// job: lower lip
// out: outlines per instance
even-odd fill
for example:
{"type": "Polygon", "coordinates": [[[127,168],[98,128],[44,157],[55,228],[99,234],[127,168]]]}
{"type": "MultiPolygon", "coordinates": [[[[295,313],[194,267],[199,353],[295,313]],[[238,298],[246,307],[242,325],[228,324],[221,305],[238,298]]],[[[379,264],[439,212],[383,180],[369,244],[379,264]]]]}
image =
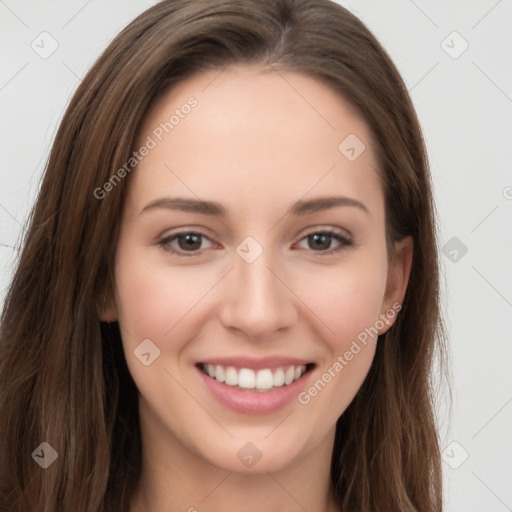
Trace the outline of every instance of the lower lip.
{"type": "Polygon", "coordinates": [[[271,391],[261,392],[251,390],[247,391],[240,390],[219,382],[215,379],[208,376],[196,367],[203,381],[209,390],[221,404],[237,412],[245,414],[266,414],[274,412],[282,408],[296,398],[301,391],[305,386],[311,371],[306,372],[301,378],[289,385],[284,385],[271,391]]]}

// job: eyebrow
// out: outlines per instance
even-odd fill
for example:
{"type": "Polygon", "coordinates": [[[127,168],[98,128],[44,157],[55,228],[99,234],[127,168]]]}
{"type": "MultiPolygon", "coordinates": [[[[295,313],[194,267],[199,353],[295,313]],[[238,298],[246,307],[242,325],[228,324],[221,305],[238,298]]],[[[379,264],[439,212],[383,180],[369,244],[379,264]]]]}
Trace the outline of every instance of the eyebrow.
{"type": "MultiPolygon", "coordinates": [[[[222,204],[217,202],[178,197],[163,197],[152,201],[145,206],[140,213],[160,208],[183,211],[193,213],[223,217],[227,217],[228,211],[222,204]]],[[[321,197],[304,201],[300,200],[293,204],[287,213],[297,216],[301,216],[333,208],[346,206],[359,208],[369,215],[369,211],[363,203],[355,199],[342,196],[330,196],[328,197],[321,197]]]]}

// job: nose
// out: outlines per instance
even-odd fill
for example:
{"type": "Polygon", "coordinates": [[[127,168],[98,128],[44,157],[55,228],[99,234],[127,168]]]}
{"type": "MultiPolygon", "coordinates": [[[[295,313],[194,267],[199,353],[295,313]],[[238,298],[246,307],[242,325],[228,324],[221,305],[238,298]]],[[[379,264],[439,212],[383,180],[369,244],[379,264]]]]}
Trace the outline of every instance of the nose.
{"type": "Polygon", "coordinates": [[[286,281],[286,274],[276,269],[280,268],[272,257],[270,250],[266,250],[253,262],[249,263],[235,253],[234,267],[224,285],[225,291],[220,308],[219,316],[221,322],[226,329],[242,332],[244,336],[255,341],[269,340],[276,333],[281,337],[283,332],[297,321],[298,316],[296,298],[286,281]]]}

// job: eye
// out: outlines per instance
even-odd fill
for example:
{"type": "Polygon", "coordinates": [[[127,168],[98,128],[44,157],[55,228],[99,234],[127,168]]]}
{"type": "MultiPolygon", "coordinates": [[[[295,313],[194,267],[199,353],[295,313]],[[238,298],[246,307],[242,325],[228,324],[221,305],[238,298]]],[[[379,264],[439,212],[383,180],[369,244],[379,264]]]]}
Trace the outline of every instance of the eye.
{"type": "Polygon", "coordinates": [[[203,239],[209,240],[206,236],[200,233],[184,231],[185,232],[176,233],[161,240],[159,244],[163,249],[173,254],[176,254],[182,256],[193,256],[201,254],[201,250],[206,247],[201,247],[203,239]],[[178,247],[172,243],[176,242],[178,247]]]}
{"type": "Polygon", "coordinates": [[[304,241],[305,241],[312,250],[319,256],[324,256],[339,252],[353,245],[353,241],[346,236],[332,229],[327,229],[325,230],[313,232],[305,236],[298,245],[304,241]],[[331,248],[331,244],[334,240],[339,243],[335,248],[331,248]]]}
{"type": "MultiPolygon", "coordinates": [[[[354,244],[352,240],[346,236],[332,229],[324,230],[313,232],[303,237],[297,246],[304,241],[308,244],[309,248],[318,256],[325,256],[339,252],[354,244]],[[331,249],[333,241],[337,242],[337,246],[331,249]]],[[[202,247],[202,240],[210,240],[203,234],[198,232],[188,231],[183,231],[164,238],[157,244],[169,253],[184,257],[200,255],[202,250],[208,247],[202,247]]]]}

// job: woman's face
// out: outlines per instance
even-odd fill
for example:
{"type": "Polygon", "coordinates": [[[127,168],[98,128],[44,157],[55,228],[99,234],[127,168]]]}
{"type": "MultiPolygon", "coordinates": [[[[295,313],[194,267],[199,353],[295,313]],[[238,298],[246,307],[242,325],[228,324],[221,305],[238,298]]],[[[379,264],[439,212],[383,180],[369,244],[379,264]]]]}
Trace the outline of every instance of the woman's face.
{"type": "Polygon", "coordinates": [[[225,70],[200,73],[172,88],[151,107],[138,138],[140,163],[131,172],[116,257],[114,304],[110,311],[119,320],[128,367],[140,393],[140,411],[143,433],[186,452],[192,457],[230,471],[258,472],[279,470],[320,449],[331,451],[335,425],[364,381],[374,356],[378,333],[384,333],[393,322],[407,282],[411,251],[405,246],[395,264],[387,265],[384,199],[369,129],[353,108],[323,84],[298,73],[262,72],[261,68],[236,66],[225,70]]]}

